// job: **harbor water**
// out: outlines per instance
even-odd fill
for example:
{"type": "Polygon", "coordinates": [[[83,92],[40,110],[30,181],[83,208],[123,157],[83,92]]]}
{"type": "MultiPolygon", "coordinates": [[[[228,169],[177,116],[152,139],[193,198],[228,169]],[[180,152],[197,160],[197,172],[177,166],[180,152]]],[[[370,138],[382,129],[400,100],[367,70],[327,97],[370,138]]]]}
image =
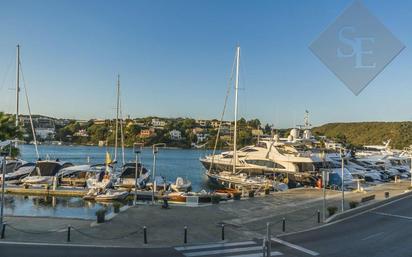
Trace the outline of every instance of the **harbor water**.
{"type": "MultiPolygon", "coordinates": [[[[34,196],[8,195],[5,207],[5,211],[6,215],[24,216],[41,216],[68,217],[90,219],[94,218],[97,210],[106,206],[98,203],[92,203],[76,197],[56,197],[34,196]]],[[[156,175],[162,176],[170,181],[174,181],[179,176],[189,179],[192,183],[193,191],[198,191],[203,189],[207,189],[207,179],[204,173],[204,169],[199,160],[199,158],[211,152],[206,150],[180,149],[161,148],[156,156],[156,175]]],[[[58,159],[76,164],[99,164],[104,163],[106,151],[110,153],[113,159],[114,148],[110,148],[93,146],[70,146],[48,145],[39,145],[40,158],[45,159],[58,159]]],[[[23,160],[35,162],[37,158],[33,145],[20,145],[21,157],[23,160]]],[[[151,148],[144,148],[140,155],[143,165],[152,171],[153,169],[153,156],[151,148]]],[[[128,162],[134,161],[136,157],[132,148],[125,148],[125,161],[128,162]]],[[[118,162],[120,167],[122,161],[122,152],[120,148],[118,150],[118,162]]],[[[112,209],[108,206],[109,211],[112,209]]]]}

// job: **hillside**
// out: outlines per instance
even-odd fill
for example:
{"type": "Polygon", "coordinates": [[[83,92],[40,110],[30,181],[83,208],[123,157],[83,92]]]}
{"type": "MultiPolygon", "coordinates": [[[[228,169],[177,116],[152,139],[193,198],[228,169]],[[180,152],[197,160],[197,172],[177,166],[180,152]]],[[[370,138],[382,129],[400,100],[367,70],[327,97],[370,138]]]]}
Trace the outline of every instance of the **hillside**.
{"type": "Polygon", "coordinates": [[[330,138],[340,139],[342,141],[358,146],[364,145],[379,144],[386,140],[391,139],[391,148],[402,149],[412,144],[412,122],[355,122],[353,123],[329,123],[312,129],[315,135],[324,135],[330,138]]]}

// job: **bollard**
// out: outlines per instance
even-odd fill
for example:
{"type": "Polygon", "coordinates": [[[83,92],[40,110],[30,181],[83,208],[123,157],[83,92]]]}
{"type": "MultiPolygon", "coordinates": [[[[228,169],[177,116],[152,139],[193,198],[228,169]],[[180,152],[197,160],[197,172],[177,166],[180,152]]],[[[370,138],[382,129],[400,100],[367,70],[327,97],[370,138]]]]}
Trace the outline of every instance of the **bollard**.
{"type": "Polygon", "coordinates": [[[184,244],[187,244],[187,226],[184,226],[184,244]]]}
{"type": "Polygon", "coordinates": [[[282,231],[285,232],[286,228],[286,220],[287,219],[283,218],[282,223],[282,231]]]}
{"type": "Polygon", "coordinates": [[[321,210],[317,210],[317,222],[320,223],[321,222],[320,211],[321,210]]]}
{"type": "Polygon", "coordinates": [[[268,221],[267,226],[267,236],[266,234],[267,240],[267,244],[266,248],[267,252],[266,251],[266,256],[270,257],[271,255],[271,235],[270,224],[268,221]]]}
{"type": "Polygon", "coordinates": [[[389,198],[389,192],[385,192],[385,198],[389,198]]]}
{"type": "Polygon", "coordinates": [[[221,229],[221,239],[222,241],[225,240],[225,232],[224,227],[225,227],[223,223],[221,226],[222,231],[221,229]]]}
{"type": "Polygon", "coordinates": [[[3,222],[1,231],[1,235],[0,239],[4,239],[5,237],[5,235],[6,223],[4,223],[3,222]]]}
{"type": "Polygon", "coordinates": [[[70,242],[71,240],[71,227],[69,224],[67,231],[67,242],[70,242]]]}
{"type": "Polygon", "coordinates": [[[143,227],[144,237],[144,244],[147,244],[147,227],[145,226],[143,227]]]}

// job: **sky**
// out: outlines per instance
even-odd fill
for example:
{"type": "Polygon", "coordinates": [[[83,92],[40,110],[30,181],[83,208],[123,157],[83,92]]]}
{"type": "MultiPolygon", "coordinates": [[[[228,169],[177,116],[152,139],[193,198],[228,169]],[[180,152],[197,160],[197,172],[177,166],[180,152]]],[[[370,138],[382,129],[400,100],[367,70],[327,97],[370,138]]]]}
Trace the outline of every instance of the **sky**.
{"type": "MultiPolygon", "coordinates": [[[[219,118],[222,111],[236,46],[241,46],[239,105],[239,116],[247,119],[256,118],[280,128],[292,127],[303,122],[304,111],[309,109],[311,124],[316,125],[332,122],[365,121],[403,121],[412,119],[412,55],[409,47],[412,43],[412,1],[364,0],[364,4],[406,47],[382,73],[377,76],[359,96],[355,95],[307,48],[353,1],[307,0],[248,1],[244,0],[166,0],[106,1],[54,0],[24,1],[0,1],[0,111],[13,113],[15,109],[15,49],[17,43],[21,45],[22,70],[32,113],[62,118],[85,119],[115,117],[116,89],[116,76],[120,74],[121,86],[122,114],[134,117],[154,116],[167,117],[191,117],[197,119],[219,118]]],[[[224,119],[233,120],[233,90],[224,119]]],[[[22,113],[28,113],[23,91],[21,97],[22,113]]]]}

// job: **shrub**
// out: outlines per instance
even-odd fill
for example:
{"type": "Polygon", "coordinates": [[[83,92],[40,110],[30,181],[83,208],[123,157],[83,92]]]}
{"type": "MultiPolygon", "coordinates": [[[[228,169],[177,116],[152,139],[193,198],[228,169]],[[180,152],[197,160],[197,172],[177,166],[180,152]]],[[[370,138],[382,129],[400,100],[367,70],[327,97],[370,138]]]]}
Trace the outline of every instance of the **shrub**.
{"type": "Polygon", "coordinates": [[[120,208],[122,205],[122,204],[118,202],[114,202],[113,205],[113,209],[114,213],[119,213],[120,212],[120,208]]]}
{"type": "Polygon", "coordinates": [[[212,204],[218,204],[220,202],[221,198],[219,195],[213,195],[212,194],[211,199],[212,204]]]}
{"type": "Polygon", "coordinates": [[[351,209],[356,208],[359,204],[359,202],[355,201],[351,201],[350,200],[349,205],[351,209]]]}
{"type": "Polygon", "coordinates": [[[334,215],[337,211],[339,209],[335,206],[331,206],[327,208],[329,215],[330,216],[334,215]]]}
{"type": "Polygon", "coordinates": [[[98,210],[97,210],[95,214],[96,214],[97,218],[97,223],[104,223],[105,219],[105,215],[107,211],[105,208],[103,208],[98,210]]]}

